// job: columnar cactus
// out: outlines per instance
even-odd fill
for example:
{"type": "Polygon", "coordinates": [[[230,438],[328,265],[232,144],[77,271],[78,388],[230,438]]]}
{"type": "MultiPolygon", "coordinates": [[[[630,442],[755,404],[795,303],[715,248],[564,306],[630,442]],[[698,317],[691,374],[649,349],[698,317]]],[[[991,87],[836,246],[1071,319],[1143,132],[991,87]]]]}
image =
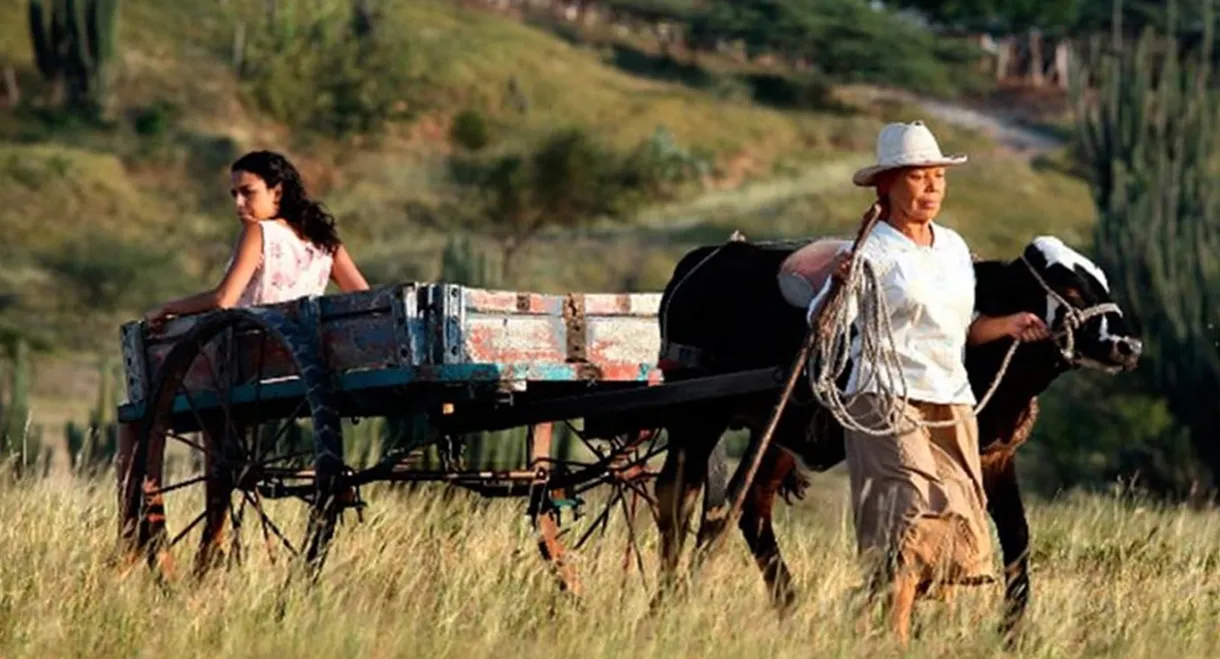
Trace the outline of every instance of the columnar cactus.
{"type": "MultiPolygon", "coordinates": [[[[1193,442],[1201,460],[1220,478],[1220,445],[1216,433],[1220,418],[1215,392],[1220,391],[1220,333],[1220,208],[1220,186],[1215,186],[1213,172],[1220,150],[1220,99],[1216,94],[1213,66],[1213,16],[1208,2],[1201,41],[1193,38],[1191,52],[1185,52],[1183,36],[1146,33],[1135,43],[1123,43],[1121,25],[1116,25],[1106,55],[1095,41],[1090,66],[1075,80],[1092,82],[1095,99],[1088,99],[1077,86],[1078,132],[1088,160],[1099,221],[1095,233],[1095,252],[1100,264],[1111,276],[1112,289],[1139,327],[1146,342],[1146,364],[1141,367],[1152,387],[1165,395],[1175,416],[1192,430],[1193,442]]],[[[1175,8],[1171,5],[1169,26],[1177,26],[1175,8]]]]}
{"type": "Polygon", "coordinates": [[[107,68],[114,52],[118,6],[118,0],[29,0],[29,23],[36,64],[44,79],[51,83],[57,96],[74,109],[96,110],[102,106],[105,94],[107,68]]]}

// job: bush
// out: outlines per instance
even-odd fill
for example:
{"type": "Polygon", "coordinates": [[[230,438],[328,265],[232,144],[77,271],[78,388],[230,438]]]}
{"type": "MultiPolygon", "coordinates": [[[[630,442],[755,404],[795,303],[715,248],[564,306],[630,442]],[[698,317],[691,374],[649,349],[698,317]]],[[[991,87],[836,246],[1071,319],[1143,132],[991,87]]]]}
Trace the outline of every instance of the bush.
{"type": "Polygon", "coordinates": [[[659,126],[650,137],[641,142],[624,160],[621,171],[624,194],[642,194],[645,200],[672,198],[676,189],[684,183],[708,174],[711,169],[711,161],[699,156],[678,144],[669,130],[663,126],[659,126]]]}
{"type": "MultiPolygon", "coordinates": [[[[390,121],[406,116],[406,99],[415,82],[409,67],[408,45],[394,38],[393,30],[372,30],[365,22],[370,18],[353,9],[356,5],[338,0],[320,0],[252,19],[237,15],[234,63],[250,98],[275,118],[298,130],[308,130],[334,137],[374,133],[390,121]]],[[[237,10],[247,12],[258,9],[245,7],[237,10]]]]}
{"type": "Polygon", "coordinates": [[[1102,490],[1118,481],[1133,482],[1136,487],[1165,495],[1185,496],[1196,484],[1207,483],[1206,473],[1197,462],[1191,449],[1188,430],[1173,417],[1164,398],[1140,390],[1137,384],[1122,376],[1109,376],[1083,371],[1062,376],[1040,398],[1040,414],[1031,438],[1027,459],[1019,458],[1031,489],[1047,494],[1074,488],[1102,490]]]}
{"type": "Polygon", "coordinates": [[[758,100],[751,85],[737,76],[721,75],[713,77],[705,86],[705,90],[719,100],[729,102],[748,102],[752,100],[758,100]]]}
{"type": "Polygon", "coordinates": [[[137,134],[146,137],[158,137],[165,134],[176,125],[181,115],[180,107],[166,101],[158,101],[148,106],[140,108],[134,111],[132,117],[132,126],[137,134]]]}
{"type": "Polygon", "coordinates": [[[757,102],[780,108],[802,110],[817,110],[824,109],[832,105],[832,83],[820,74],[810,74],[799,77],[768,73],[745,75],[745,80],[751,90],[752,98],[757,102]]]}
{"type": "Polygon", "coordinates": [[[142,309],[189,287],[173,253],[163,248],[127,242],[107,234],[87,233],[74,238],[39,259],[40,264],[75,301],[85,309],[108,312],[124,309],[142,309]]]}
{"type": "Polygon", "coordinates": [[[487,146],[490,141],[490,131],[484,116],[477,111],[468,109],[461,112],[454,118],[450,133],[451,140],[463,148],[473,151],[477,151],[487,146]]]}
{"type": "Polygon", "coordinates": [[[739,0],[706,3],[691,16],[689,27],[691,40],[703,44],[740,42],[750,56],[774,54],[790,61],[804,60],[811,63],[820,72],[837,80],[881,83],[928,92],[956,92],[982,83],[981,75],[970,73],[970,65],[981,54],[969,45],[952,42],[885,9],[861,0],[821,0],[817,2],[790,0],[739,0]]]}

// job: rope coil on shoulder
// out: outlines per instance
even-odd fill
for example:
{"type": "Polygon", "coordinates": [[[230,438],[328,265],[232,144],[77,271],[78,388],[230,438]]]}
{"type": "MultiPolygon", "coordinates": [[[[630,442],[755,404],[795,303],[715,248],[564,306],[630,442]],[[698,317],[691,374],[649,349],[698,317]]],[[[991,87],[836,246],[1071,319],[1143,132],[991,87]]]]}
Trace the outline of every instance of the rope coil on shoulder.
{"type": "MultiPolygon", "coordinates": [[[[844,428],[872,436],[903,434],[923,428],[951,427],[960,423],[961,419],[938,421],[911,418],[907,413],[909,397],[897,351],[889,311],[875,267],[857,250],[852,255],[847,277],[843,284],[846,294],[831,301],[822,312],[829,320],[827,326],[832,330],[817,336],[806,366],[813,395],[844,428]],[[850,341],[852,320],[848,315],[849,300],[854,297],[858,302],[859,352],[858,361],[865,362],[872,368],[857,367],[864,379],[858,383],[857,394],[847,395],[838,389],[837,380],[847,369],[851,351],[850,341]],[[857,396],[870,390],[880,391],[880,425],[867,426],[848,411],[857,396]]],[[[1022,255],[1022,260],[1041,288],[1066,309],[1063,329],[1053,334],[1052,338],[1066,362],[1076,363],[1074,332],[1092,318],[1109,313],[1121,313],[1117,305],[1110,303],[1097,304],[1086,309],[1077,309],[1053,290],[1022,255]]],[[[1015,338],[986,393],[969,413],[976,417],[992,399],[1022,342],[1015,338]]]]}

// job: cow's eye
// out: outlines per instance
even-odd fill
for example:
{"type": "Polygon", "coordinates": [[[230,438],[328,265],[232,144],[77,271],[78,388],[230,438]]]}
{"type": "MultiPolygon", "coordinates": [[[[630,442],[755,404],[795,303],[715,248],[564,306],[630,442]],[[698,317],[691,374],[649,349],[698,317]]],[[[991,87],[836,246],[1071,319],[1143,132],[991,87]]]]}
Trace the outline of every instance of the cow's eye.
{"type": "Polygon", "coordinates": [[[1078,288],[1072,287],[1068,287],[1064,292],[1064,296],[1067,300],[1075,305],[1084,305],[1084,298],[1078,288]]]}

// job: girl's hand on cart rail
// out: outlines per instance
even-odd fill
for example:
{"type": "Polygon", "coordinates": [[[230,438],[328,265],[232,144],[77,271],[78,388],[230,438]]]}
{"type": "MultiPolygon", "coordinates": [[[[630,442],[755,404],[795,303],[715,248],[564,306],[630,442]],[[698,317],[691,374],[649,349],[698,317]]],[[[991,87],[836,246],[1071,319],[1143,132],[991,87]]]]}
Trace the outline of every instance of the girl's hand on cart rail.
{"type": "Polygon", "coordinates": [[[155,332],[159,332],[163,329],[164,325],[173,315],[169,313],[164,305],[162,305],[144,314],[144,321],[149,330],[155,332]]]}

